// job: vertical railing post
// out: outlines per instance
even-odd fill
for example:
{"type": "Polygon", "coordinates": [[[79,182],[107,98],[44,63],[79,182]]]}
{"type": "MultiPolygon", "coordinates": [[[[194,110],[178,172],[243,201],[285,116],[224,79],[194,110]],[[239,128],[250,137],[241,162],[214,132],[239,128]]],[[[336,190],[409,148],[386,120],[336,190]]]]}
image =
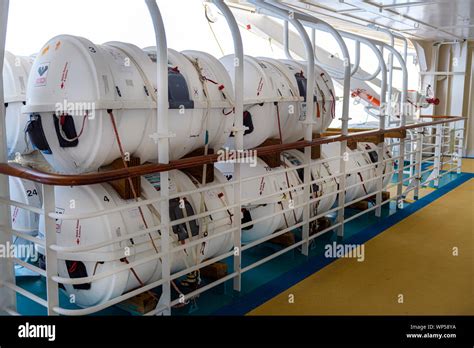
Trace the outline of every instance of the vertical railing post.
{"type": "MultiPolygon", "coordinates": [[[[7,25],[9,6],[9,0],[4,0],[0,2],[0,162],[4,164],[7,160],[6,130],[5,119],[3,79],[3,67],[5,48],[5,44],[7,25]]],[[[0,315],[4,314],[5,309],[16,310],[16,295],[2,284],[4,282],[15,283],[14,266],[13,262],[8,258],[0,258],[0,315]]],[[[8,205],[4,204],[0,204],[0,244],[5,246],[12,241],[11,235],[9,231],[11,227],[10,210],[8,205]]],[[[7,176],[0,175],[0,197],[5,198],[9,198],[9,181],[7,176]]]]}
{"type": "MultiPolygon", "coordinates": [[[[379,130],[386,130],[387,106],[387,67],[384,60],[383,53],[376,48],[375,45],[371,44],[374,52],[378,57],[381,70],[381,90],[380,97],[379,120],[379,130]]],[[[385,147],[385,139],[383,136],[377,146],[377,153],[376,180],[376,202],[375,217],[381,217],[382,201],[383,179],[383,170],[385,165],[384,161],[385,147]]]]}
{"type": "MultiPolygon", "coordinates": [[[[402,127],[406,126],[406,117],[408,82],[408,73],[405,60],[402,57],[393,47],[383,44],[397,59],[401,67],[402,71],[402,88],[400,102],[400,126],[402,127]]],[[[397,209],[403,208],[403,192],[405,152],[405,138],[399,138],[399,156],[398,179],[399,182],[397,186],[397,209]]]]}
{"type": "Polygon", "coordinates": [[[458,141],[454,140],[454,145],[457,146],[456,151],[457,156],[456,161],[457,170],[456,171],[459,175],[462,171],[462,165],[463,149],[464,145],[465,127],[466,120],[462,120],[462,121],[454,123],[455,130],[454,134],[458,141]],[[457,127],[458,123],[459,123],[461,127],[459,130],[457,127]]]}
{"type": "Polygon", "coordinates": [[[287,20],[284,21],[283,30],[283,44],[285,55],[287,59],[294,60],[294,59],[291,54],[289,47],[289,21],[287,20]]]}
{"type": "Polygon", "coordinates": [[[435,136],[435,152],[434,156],[433,175],[435,179],[434,180],[434,186],[437,187],[439,186],[439,178],[441,167],[441,159],[443,143],[443,124],[439,124],[435,126],[436,135],[435,136]]]}
{"type": "MultiPolygon", "coordinates": [[[[383,178],[384,180],[383,174],[383,170],[385,166],[384,158],[385,150],[385,142],[382,138],[382,140],[377,146],[377,154],[378,158],[376,170],[376,178],[377,176],[376,185],[376,203],[375,216],[380,218],[381,214],[382,204],[383,178]]],[[[385,118],[381,121],[385,122],[385,118]]]]}
{"type": "MultiPolygon", "coordinates": [[[[232,13],[223,0],[213,0],[213,2],[222,13],[226,20],[232,35],[234,47],[234,101],[235,105],[234,110],[235,116],[234,129],[235,151],[243,151],[243,137],[245,130],[243,124],[244,69],[244,58],[243,45],[239,27],[232,13]]],[[[242,261],[241,238],[241,164],[238,160],[234,165],[233,181],[234,195],[234,204],[237,204],[233,210],[234,217],[232,226],[236,229],[233,233],[234,249],[234,253],[233,264],[234,270],[237,274],[233,281],[233,290],[241,292],[241,267],[242,261]]]]}
{"type": "Polygon", "coordinates": [[[48,315],[57,315],[54,308],[59,306],[59,290],[58,283],[53,280],[52,278],[58,275],[58,261],[57,252],[50,247],[56,244],[56,220],[48,215],[56,212],[54,186],[46,185],[42,185],[44,205],[44,218],[43,227],[45,238],[46,277],[46,283],[48,311],[48,315]]]}
{"type": "Polygon", "coordinates": [[[419,193],[422,179],[421,174],[422,169],[423,151],[424,132],[424,128],[420,129],[422,130],[414,133],[418,135],[416,143],[416,157],[415,162],[416,160],[415,173],[415,180],[414,199],[417,200],[419,199],[419,193]]]}
{"type": "MultiPolygon", "coordinates": [[[[415,168],[411,165],[415,162],[416,158],[416,156],[414,152],[415,150],[415,145],[416,133],[411,131],[406,133],[408,134],[406,135],[410,134],[410,144],[409,149],[410,147],[409,163],[410,165],[408,173],[409,177],[413,176],[415,172],[415,168]]],[[[416,179],[415,177],[414,179],[410,179],[409,184],[411,187],[413,180],[417,180],[416,179]]]]}
{"type": "MultiPolygon", "coordinates": [[[[166,35],[163,20],[160,12],[155,0],[145,0],[152,19],[155,33],[157,60],[157,132],[156,136],[158,148],[158,162],[164,164],[169,163],[169,141],[168,110],[169,106],[168,97],[168,56],[166,35]]],[[[161,314],[166,315],[171,315],[171,255],[169,254],[170,246],[170,227],[169,204],[169,172],[160,172],[160,195],[162,199],[160,203],[161,231],[161,251],[164,253],[161,259],[162,267],[162,278],[166,280],[162,287],[162,296],[160,300],[165,309],[161,314]]]]}

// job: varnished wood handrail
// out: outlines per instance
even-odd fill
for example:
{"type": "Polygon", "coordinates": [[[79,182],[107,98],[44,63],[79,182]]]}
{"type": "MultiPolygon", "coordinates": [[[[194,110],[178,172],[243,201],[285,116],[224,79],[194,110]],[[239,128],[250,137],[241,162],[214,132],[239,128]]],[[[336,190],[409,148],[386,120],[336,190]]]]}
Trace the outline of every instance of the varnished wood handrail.
{"type": "Polygon", "coordinates": [[[434,115],[420,115],[419,118],[425,118],[440,119],[444,119],[449,120],[454,118],[458,118],[461,116],[452,116],[434,115]]]}
{"type": "MultiPolygon", "coordinates": [[[[57,174],[49,173],[11,163],[0,163],[0,174],[21,178],[48,185],[65,186],[76,186],[89,185],[109,182],[130,177],[136,177],[176,169],[184,169],[201,165],[214,163],[218,161],[218,154],[198,156],[171,161],[169,164],[145,164],[134,167],[82,174],[57,174]]],[[[254,149],[258,156],[268,155],[278,152],[325,144],[347,140],[353,141],[387,133],[452,122],[461,121],[467,118],[462,117],[456,117],[444,116],[444,119],[430,122],[425,122],[394,128],[383,130],[378,129],[353,133],[346,135],[334,135],[318,138],[311,141],[301,141],[285,144],[279,144],[260,147],[254,149]]],[[[434,118],[441,118],[437,116],[430,116],[434,118]]]]}

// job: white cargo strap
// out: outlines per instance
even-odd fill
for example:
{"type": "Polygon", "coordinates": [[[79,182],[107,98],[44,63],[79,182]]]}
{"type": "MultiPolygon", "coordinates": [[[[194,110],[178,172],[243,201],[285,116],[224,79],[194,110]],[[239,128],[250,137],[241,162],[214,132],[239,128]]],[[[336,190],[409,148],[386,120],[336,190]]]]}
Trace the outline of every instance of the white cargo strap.
{"type": "MultiPolygon", "coordinates": [[[[208,155],[208,151],[209,131],[208,127],[210,108],[211,108],[209,91],[207,87],[207,82],[210,80],[202,74],[202,69],[199,64],[199,60],[197,59],[189,59],[195,68],[199,75],[199,79],[201,83],[204,93],[206,100],[206,110],[204,119],[202,123],[201,122],[201,127],[200,134],[204,133],[203,132],[203,127],[205,123],[204,154],[204,155],[208,155]]],[[[203,164],[203,174],[202,185],[206,184],[205,180],[207,172],[207,164],[203,164]]],[[[201,193],[201,201],[199,211],[200,214],[202,207],[204,198],[201,193]]],[[[218,129],[221,130],[222,123],[222,119],[218,129]]],[[[201,235],[201,227],[200,231],[199,235],[201,235]]]]}
{"type": "MultiPolygon", "coordinates": [[[[210,215],[209,215],[200,220],[204,220],[204,224],[199,224],[199,238],[202,238],[207,236],[209,231],[209,225],[208,220],[210,220],[210,215]]],[[[200,192],[200,206],[198,211],[197,214],[203,213],[203,212],[207,211],[207,207],[205,203],[204,194],[204,192],[200,192]]],[[[192,176],[187,174],[187,175],[193,183],[197,186],[199,185],[199,182],[192,176]]],[[[207,242],[202,242],[201,245],[201,252],[200,252],[203,256],[206,243],[207,242]]],[[[206,173],[204,171],[203,176],[203,180],[202,185],[206,185],[205,179],[205,175],[206,173]]]]}
{"type": "MultiPolygon", "coordinates": [[[[185,223],[187,235],[188,235],[188,239],[189,241],[193,241],[193,237],[192,232],[189,221],[186,221],[185,223]]],[[[196,250],[197,246],[191,248],[192,255],[194,259],[196,266],[199,262],[198,261],[198,258],[196,250]]],[[[184,204],[184,207],[183,208],[179,208],[182,210],[183,216],[186,220],[188,217],[188,216],[186,208],[186,204],[184,204]]],[[[184,197],[183,198],[178,198],[180,199],[181,202],[181,199],[185,202],[184,197]]],[[[184,239],[183,244],[186,244],[186,240],[185,241],[184,239]]]]}
{"type": "Polygon", "coordinates": [[[330,93],[332,98],[331,105],[331,115],[334,120],[335,117],[335,109],[336,97],[333,91],[329,86],[328,81],[329,81],[324,72],[320,74],[320,75],[322,79],[330,93]]]}
{"type": "MultiPolygon", "coordinates": [[[[283,142],[280,116],[279,107],[278,103],[276,103],[277,115],[277,120],[279,133],[280,143],[282,144],[283,142]]],[[[288,173],[289,172],[285,171],[285,175],[288,189],[288,193],[291,201],[294,203],[294,202],[290,188],[290,184],[289,180],[288,173]]],[[[296,225],[298,223],[295,211],[292,209],[293,214],[296,225]]],[[[280,159],[280,163],[284,168],[288,168],[288,167],[285,163],[285,162],[280,159]]],[[[283,213],[285,220],[286,222],[286,217],[285,213],[283,213]]]]}

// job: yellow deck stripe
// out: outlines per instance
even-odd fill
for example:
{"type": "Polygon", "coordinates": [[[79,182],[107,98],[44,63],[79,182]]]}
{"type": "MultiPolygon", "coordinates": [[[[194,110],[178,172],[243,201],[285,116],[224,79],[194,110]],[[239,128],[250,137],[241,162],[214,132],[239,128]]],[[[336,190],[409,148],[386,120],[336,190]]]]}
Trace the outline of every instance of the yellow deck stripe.
{"type": "Polygon", "coordinates": [[[393,315],[474,315],[474,243],[473,239],[474,191],[474,179],[471,179],[442,197],[365,243],[365,262],[358,262],[354,259],[341,259],[336,261],[250,312],[250,315],[393,315]],[[459,248],[459,256],[453,256],[453,247],[459,248]],[[404,303],[398,303],[399,294],[403,295],[404,303]],[[294,303],[289,303],[290,294],[294,296],[294,303]]]}
{"type": "Polygon", "coordinates": [[[470,173],[474,173],[474,159],[468,158],[470,159],[464,158],[462,160],[462,172],[470,173]]]}

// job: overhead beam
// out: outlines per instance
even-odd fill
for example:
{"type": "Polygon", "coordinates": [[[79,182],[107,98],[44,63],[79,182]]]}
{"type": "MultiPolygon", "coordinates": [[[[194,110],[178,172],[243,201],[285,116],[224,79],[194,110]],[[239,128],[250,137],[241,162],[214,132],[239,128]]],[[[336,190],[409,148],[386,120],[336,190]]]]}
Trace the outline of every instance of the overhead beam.
{"type": "Polygon", "coordinates": [[[390,8],[400,8],[407,7],[424,6],[428,5],[437,4],[433,2],[420,1],[418,2],[413,2],[397,3],[393,4],[381,5],[379,6],[385,9],[390,8]]]}
{"type": "Polygon", "coordinates": [[[373,14],[377,14],[378,16],[383,17],[407,26],[411,26],[415,28],[427,30],[435,30],[439,32],[457,39],[463,40],[464,38],[447,31],[424,22],[418,20],[406,15],[402,14],[391,9],[385,9],[383,6],[359,0],[343,0],[344,3],[366,11],[373,14]]]}
{"type": "MultiPolygon", "coordinates": [[[[366,27],[370,24],[376,25],[383,28],[391,30],[395,32],[400,32],[400,30],[397,30],[385,25],[366,19],[360,17],[355,15],[350,14],[355,12],[359,13],[365,10],[358,11],[358,9],[354,7],[353,9],[345,11],[345,10],[338,12],[330,8],[324,6],[320,4],[307,0],[299,1],[301,0],[284,0],[285,3],[301,10],[308,12],[308,14],[320,14],[329,18],[339,21],[357,25],[362,27],[366,27]]],[[[410,33],[410,37],[418,39],[423,40],[424,38],[416,34],[410,33]]]]}

